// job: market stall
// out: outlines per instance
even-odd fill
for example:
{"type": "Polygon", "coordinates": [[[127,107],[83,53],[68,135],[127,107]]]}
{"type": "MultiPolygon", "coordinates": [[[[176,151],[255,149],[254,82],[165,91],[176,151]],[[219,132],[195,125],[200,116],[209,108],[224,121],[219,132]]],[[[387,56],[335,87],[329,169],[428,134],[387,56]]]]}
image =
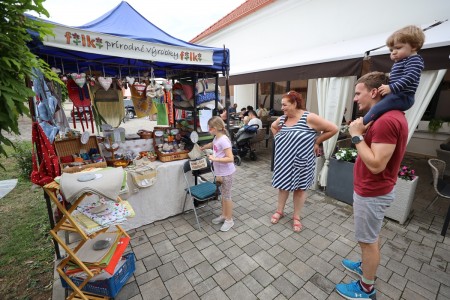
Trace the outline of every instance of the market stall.
{"type": "MultiPolygon", "coordinates": [[[[124,229],[136,228],[182,212],[185,196],[185,184],[181,167],[192,145],[189,141],[190,132],[195,131],[201,133],[205,118],[214,115],[220,106],[218,102],[219,96],[218,78],[220,73],[226,74],[229,68],[229,49],[206,47],[188,43],[170,36],[148,21],[125,1],[118,6],[92,22],[78,27],[71,27],[54,23],[53,36],[46,36],[42,42],[36,35],[29,45],[32,52],[47,62],[67,86],[70,98],[74,104],[73,114],[85,122],[80,133],[68,127],[67,121],[62,125],[53,118],[61,97],[48,88],[45,78],[37,70],[34,88],[38,95],[30,108],[33,115],[34,127],[39,135],[33,136],[38,161],[44,168],[39,169],[40,185],[47,185],[55,175],[62,174],[62,178],[69,174],[80,172],[102,172],[92,168],[119,167],[126,171],[120,197],[127,200],[134,212],[134,216],[124,223],[124,229]],[[123,118],[123,89],[129,87],[131,91],[131,96],[138,118],[157,114],[157,127],[153,133],[144,128],[139,133],[120,132],[120,123],[123,118]],[[87,117],[95,120],[96,129],[101,129],[102,137],[91,135],[87,117]],[[51,171],[47,171],[47,161],[51,162],[51,171]]],[[[95,176],[86,181],[86,187],[103,176],[95,176]]],[[[72,209],[65,213],[72,224],[72,209]]],[[[71,253],[71,258],[75,260],[79,253],[71,253]]],[[[78,182],[87,179],[80,175],[78,182]]],[[[54,202],[60,197],[52,197],[54,202]]],[[[83,292],[76,290],[78,296],[83,292]]]]}

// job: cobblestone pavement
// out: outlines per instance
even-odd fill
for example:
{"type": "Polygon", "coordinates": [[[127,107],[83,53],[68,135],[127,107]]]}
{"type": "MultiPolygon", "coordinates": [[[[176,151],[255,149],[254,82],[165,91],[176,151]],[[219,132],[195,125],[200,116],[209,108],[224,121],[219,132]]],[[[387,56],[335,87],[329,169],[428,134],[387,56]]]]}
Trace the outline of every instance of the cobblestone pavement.
{"type": "MultiPolygon", "coordinates": [[[[171,217],[130,231],[131,241],[128,251],[134,252],[136,259],[136,272],[114,299],[281,299],[343,299],[334,291],[335,283],[348,282],[356,277],[341,266],[342,258],[359,259],[360,249],[354,240],[352,206],[328,197],[319,191],[309,191],[307,200],[301,216],[304,228],[299,234],[292,231],[292,198],[288,200],[284,218],[276,225],[270,224],[270,218],[276,207],[277,191],[271,187],[270,150],[263,146],[257,149],[258,161],[244,159],[235,176],[233,192],[235,226],[228,232],[219,232],[220,225],[212,225],[211,220],[220,213],[220,205],[216,202],[202,209],[202,232],[196,229],[194,213],[190,212],[171,217]]],[[[448,203],[441,199],[431,208],[426,208],[434,197],[429,168],[425,158],[407,156],[404,161],[412,163],[420,177],[413,206],[415,211],[412,218],[401,226],[395,221],[385,219],[381,235],[381,264],[378,270],[376,284],[378,299],[450,299],[450,230],[445,239],[440,233],[448,203]]],[[[64,294],[56,281],[53,299],[63,299],[64,294]]]]}

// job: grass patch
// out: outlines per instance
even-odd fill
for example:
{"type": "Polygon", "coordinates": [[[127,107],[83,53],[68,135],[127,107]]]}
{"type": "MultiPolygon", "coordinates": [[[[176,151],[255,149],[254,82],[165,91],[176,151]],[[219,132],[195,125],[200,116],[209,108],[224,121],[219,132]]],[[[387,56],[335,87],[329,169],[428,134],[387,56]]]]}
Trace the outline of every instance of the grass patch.
{"type": "MultiPolygon", "coordinates": [[[[17,186],[7,195],[0,200],[0,266],[0,294],[2,299],[51,299],[52,287],[54,260],[54,247],[49,232],[50,228],[44,194],[41,188],[32,189],[32,183],[22,176],[23,160],[19,162],[14,156],[16,152],[11,148],[7,148],[8,158],[0,157],[0,163],[7,169],[0,172],[0,180],[19,178],[17,186]]],[[[19,147],[31,148],[31,142],[21,142],[19,147]]],[[[23,155],[27,155],[25,150],[23,155]]]]}

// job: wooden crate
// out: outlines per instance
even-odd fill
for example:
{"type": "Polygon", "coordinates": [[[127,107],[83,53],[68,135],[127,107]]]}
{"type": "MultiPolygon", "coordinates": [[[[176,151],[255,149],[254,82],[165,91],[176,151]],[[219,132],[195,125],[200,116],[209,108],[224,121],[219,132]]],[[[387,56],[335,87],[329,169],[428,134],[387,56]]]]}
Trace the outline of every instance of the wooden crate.
{"type": "Polygon", "coordinates": [[[90,136],[88,141],[86,144],[82,144],[79,137],[68,138],[60,140],[55,140],[54,144],[55,146],[56,153],[58,156],[59,163],[61,168],[61,172],[69,173],[73,173],[78,172],[87,168],[94,167],[105,167],[107,166],[106,162],[89,163],[81,165],[82,166],[67,167],[70,163],[61,163],[61,157],[63,157],[75,154],[79,154],[80,152],[84,152],[89,153],[91,148],[97,149],[97,151],[103,158],[103,155],[98,143],[97,136],[90,136]]]}

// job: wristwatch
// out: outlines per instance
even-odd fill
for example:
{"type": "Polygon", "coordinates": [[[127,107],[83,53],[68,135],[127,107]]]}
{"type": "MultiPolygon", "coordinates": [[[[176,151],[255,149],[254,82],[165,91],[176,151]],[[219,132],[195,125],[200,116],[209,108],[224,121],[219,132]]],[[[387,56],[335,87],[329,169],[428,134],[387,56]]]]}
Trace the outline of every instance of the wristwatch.
{"type": "Polygon", "coordinates": [[[363,136],[361,135],[357,136],[353,136],[351,139],[352,143],[356,145],[357,144],[364,140],[363,136]]]}

